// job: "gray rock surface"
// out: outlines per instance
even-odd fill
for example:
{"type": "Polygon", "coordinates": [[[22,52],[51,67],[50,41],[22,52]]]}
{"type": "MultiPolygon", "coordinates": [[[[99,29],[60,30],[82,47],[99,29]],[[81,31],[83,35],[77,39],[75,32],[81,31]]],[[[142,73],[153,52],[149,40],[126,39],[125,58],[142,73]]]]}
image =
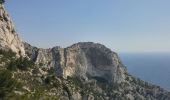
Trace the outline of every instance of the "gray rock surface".
{"type": "Polygon", "coordinates": [[[19,35],[17,34],[11,19],[5,9],[3,5],[1,3],[0,5],[0,49],[6,50],[10,49],[14,52],[19,56],[20,55],[24,56],[25,54],[24,46],[21,39],[17,36],[19,35]]]}
{"type": "MultiPolygon", "coordinates": [[[[157,86],[151,84],[143,81],[128,74],[127,70],[126,69],[120,60],[117,54],[109,49],[103,45],[97,43],[89,42],[81,42],[66,48],[55,47],[50,49],[40,49],[36,48],[36,49],[32,51],[39,51],[34,54],[37,55],[34,59],[37,64],[42,63],[43,66],[38,66],[40,67],[49,68],[47,69],[52,68],[56,69],[56,72],[57,76],[66,79],[69,77],[75,77],[81,80],[83,83],[85,87],[85,91],[91,91],[91,87],[92,91],[96,91],[97,95],[92,92],[92,95],[91,93],[84,95],[83,95],[75,90],[70,88],[71,86],[67,85],[68,90],[73,94],[67,93],[71,95],[70,96],[66,96],[72,100],[92,100],[96,99],[107,100],[161,100],[169,100],[170,98],[170,93],[157,86]],[[92,87],[89,84],[93,84],[92,87]],[[101,82],[103,85],[100,86],[101,82]],[[103,90],[103,86],[105,87],[103,90]]],[[[26,44],[25,47],[27,47],[26,44]]],[[[83,88],[82,91],[84,91],[83,88]]],[[[28,47],[31,48],[33,47],[28,47]]]]}
{"type": "Polygon", "coordinates": [[[170,100],[170,93],[167,91],[159,87],[143,81],[128,74],[126,69],[120,60],[117,54],[109,49],[103,45],[97,43],[89,42],[81,42],[66,48],[56,47],[47,49],[37,48],[25,43],[25,48],[26,54],[36,62],[40,69],[43,68],[49,69],[52,68],[55,70],[57,76],[62,79],[67,79],[71,76],[73,78],[72,83],[66,81],[67,84],[65,85],[66,89],[61,89],[63,92],[58,94],[61,95],[61,100],[93,100],[97,99],[104,100],[170,100]],[[75,81],[74,77],[78,78],[82,83],[83,87],[75,85],[74,82],[79,83],[79,81],[75,81]]]}
{"type": "MultiPolygon", "coordinates": [[[[18,71],[13,73],[13,77],[24,82],[25,87],[19,91],[16,91],[16,95],[18,93],[34,94],[35,89],[38,85],[39,87],[43,86],[46,95],[45,97],[53,96],[58,98],[61,100],[170,100],[170,92],[164,90],[158,86],[153,85],[143,81],[128,74],[126,69],[120,60],[117,54],[108,48],[103,45],[97,43],[87,42],[82,42],[78,43],[66,48],[56,47],[45,49],[34,47],[27,43],[23,43],[16,33],[14,26],[9,16],[2,5],[0,5],[0,49],[8,50],[9,49],[16,53],[19,56],[27,56],[35,62],[36,66],[26,71],[18,71]],[[23,91],[23,89],[27,90],[27,92],[23,91]]],[[[0,63],[0,66],[4,66],[5,64],[0,63]]],[[[1,60],[2,56],[1,54],[0,59],[1,60]]],[[[43,98],[39,99],[43,100],[43,98]]]]}
{"type": "Polygon", "coordinates": [[[88,80],[95,79],[99,81],[105,81],[109,83],[116,82],[120,83],[121,82],[125,80],[125,73],[127,73],[126,69],[122,64],[116,53],[107,48],[103,45],[95,43],[89,42],[85,42],[83,43],[78,43],[66,48],[54,47],[56,48],[48,49],[40,49],[33,47],[32,47],[26,43],[25,44],[26,51],[32,51],[31,55],[29,56],[33,59],[34,59],[37,64],[41,64],[44,67],[54,67],[58,70],[56,70],[58,76],[60,76],[64,78],[75,76],[81,79],[86,81],[88,80]]]}

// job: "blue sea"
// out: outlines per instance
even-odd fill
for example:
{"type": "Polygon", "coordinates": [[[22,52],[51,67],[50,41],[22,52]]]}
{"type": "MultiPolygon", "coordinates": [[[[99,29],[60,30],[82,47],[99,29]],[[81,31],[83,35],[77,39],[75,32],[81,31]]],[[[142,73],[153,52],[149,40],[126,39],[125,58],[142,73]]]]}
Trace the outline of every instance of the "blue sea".
{"type": "Polygon", "coordinates": [[[167,90],[170,91],[170,53],[120,53],[119,55],[121,60],[126,67],[127,67],[128,71],[130,74],[148,82],[153,84],[158,85],[167,90]]]}

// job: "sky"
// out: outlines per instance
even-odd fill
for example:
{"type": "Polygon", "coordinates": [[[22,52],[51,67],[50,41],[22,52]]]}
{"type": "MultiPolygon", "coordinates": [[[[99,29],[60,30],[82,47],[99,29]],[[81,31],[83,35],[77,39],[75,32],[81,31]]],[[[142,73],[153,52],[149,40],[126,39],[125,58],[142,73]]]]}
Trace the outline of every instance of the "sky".
{"type": "Polygon", "coordinates": [[[114,51],[119,52],[169,52],[170,50],[170,0],[47,0],[6,0],[5,7],[12,18],[19,36],[25,41],[35,46],[43,48],[50,48],[56,46],[66,47],[78,42],[91,42],[100,43],[105,45],[114,51]]]}

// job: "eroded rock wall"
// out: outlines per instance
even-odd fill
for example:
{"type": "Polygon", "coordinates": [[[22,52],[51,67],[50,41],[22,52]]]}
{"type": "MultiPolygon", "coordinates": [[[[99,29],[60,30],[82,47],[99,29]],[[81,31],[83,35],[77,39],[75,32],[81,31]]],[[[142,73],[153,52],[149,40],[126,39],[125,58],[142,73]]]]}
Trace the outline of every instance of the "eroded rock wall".
{"type": "MultiPolygon", "coordinates": [[[[100,81],[105,81],[109,83],[112,82],[121,82],[125,80],[125,73],[127,72],[126,69],[121,62],[116,53],[107,48],[103,45],[95,43],[89,42],[86,42],[82,43],[78,43],[66,48],[54,47],[56,48],[48,49],[39,49],[31,47],[29,47],[32,52],[31,58],[33,58],[37,64],[39,64],[44,67],[48,68],[51,67],[55,67],[57,75],[62,77],[64,78],[75,76],[83,80],[87,81],[93,79],[100,81]]],[[[28,50],[28,45],[26,46],[28,50]]]]}
{"type": "Polygon", "coordinates": [[[24,46],[21,39],[19,38],[18,34],[17,34],[14,26],[11,19],[5,9],[3,5],[1,3],[0,5],[0,49],[8,50],[9,49],[16,53],[19,57],[20,55],[22,56],[26,55],[25,54],[24,46]]]}

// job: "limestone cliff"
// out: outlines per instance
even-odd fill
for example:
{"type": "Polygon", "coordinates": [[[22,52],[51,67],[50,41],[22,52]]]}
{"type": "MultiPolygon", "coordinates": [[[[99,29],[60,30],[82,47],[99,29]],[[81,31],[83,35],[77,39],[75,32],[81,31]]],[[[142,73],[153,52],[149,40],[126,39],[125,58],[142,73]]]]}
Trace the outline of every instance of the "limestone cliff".
{"type": "Polygon", "coordinates": [[[117,82],[119,83],[125,80],[125,73],[127,73],[126,69],[121,62],[116,53],[107,48],[103,45],[95,43],[89,42],[85,43],[78,43],[66,48],[54,47],[56,48],[48,49],[37,49],[39,48],[30,49],[33,48],[29,44],[25,43],[26,51],[32,51],[32,55],[29,54],[32,59],[38,64],[40,64],[40,62],[43,67],[49,68],[47,67],[55,67],[57,75],[64,78],[75,76],[83,80],[87,81],[93,79],[106,81],[109,83],[117,82]]]}
{"type": "Polygon", "coordinates": [[[78,43],[71,46],[60,51],[60,58],[61,56],[60,64],[59,68],[63,69],[63,75],[66,79],[67,76],[75,76],[80,78],[84,80],[95,79],[99,80],[98,79],[107,81],[109,83],[115,82],[119,82],[123,81],[125,77],[124,74],[126,71],[124,67],[121,63],[116,53],[112,52],[111,50],[100,44],[93,43],[89,42],[85,43],[78,43]]]}
{"type": "Polygon", "coordinates": [[[63,86],[67,90],[63,90],[57,93],[61,96],[61,100],[99,100],[97,99],[104,100],[170,100],[170,93],[164,90],[159,87],[143,81],[128,74],[126,69],[120,60],[117,54],[108,48],[103,45],[97,43],[89,42],[80,42],[69,47],[65,48],[56,47],[47,49],[37,48],[25,43],[26,52],[36,63],[40,69],[46,68],[44,69],[49,70],[52,68],[55,72],[58,78],[65,79],[68,81],[62,81],[63,86]],[[67,95],[63,95],[62,92],[65,91],[67,95]],[[85,94],[81,94],[81,92],[85,92],[85,94]],[[97,93],[98,97],[95,97],[97,93]],[[77,89],[74,88],[79,88],[77,89]]]}
{"type": "Polygon", "coordinates": [[[16,53],[18,54],[16,55],[23,55],[21,56],[25,55],[24,45],[23,44],[21,40],[18,36],[18,34],[17,34],[11,19],[5,9],[3,5],[1,3],[0,6],[0,49],[4,49],[5,50],[9,49],[16,53]]]}
{"type": "MultiPolygon", "coordinates": [[[[170,94],[168,91],[164,90],[158,86],[156,86],[129,75],[126,69],[120,60],[117,54],[108,48],[101,44],[90,42],[82,42],[78,43],[66,48],[56,47],[45,49],[34,47],[27,43],[23,43],[16,33],[14,26],[9,16],[2,5],[0,3],[0,48],[6,51],[0,51],[0,72],[7,71],[11,74],[10,78],[13,79],[23,85],[13,88],[13,91],[3,92],[10,95],[5,97],[9,99],[23,100],[23,98],[26,100],[84,100],[170,100],[170,94]],[[26,58],[20,57],[21,58],[14,57],[13,53],[9,54],[6,50],[11,50],[17,54],[17,56],[27,56],[26,58]],[[35,62],[29,61],[31,58],[35,62]],[[29,57],[30,59],[26,59],[29,57]]],[[[3,81],[0,82],[4,82],[4,77],[0,77],[3,81]]],[[[0,97],[5,95],[1,95],[2,91],[0,91],[0,97]]],[[[7,76],[7,80],[9,79],[7,76]]],[[[4,88],[3,86],[0,88],[4,88]]],[[[5,100],[4,98],[1,100],[5,100]]],[[[8,83],[12,84],[11,82],[8,83]]]]}

